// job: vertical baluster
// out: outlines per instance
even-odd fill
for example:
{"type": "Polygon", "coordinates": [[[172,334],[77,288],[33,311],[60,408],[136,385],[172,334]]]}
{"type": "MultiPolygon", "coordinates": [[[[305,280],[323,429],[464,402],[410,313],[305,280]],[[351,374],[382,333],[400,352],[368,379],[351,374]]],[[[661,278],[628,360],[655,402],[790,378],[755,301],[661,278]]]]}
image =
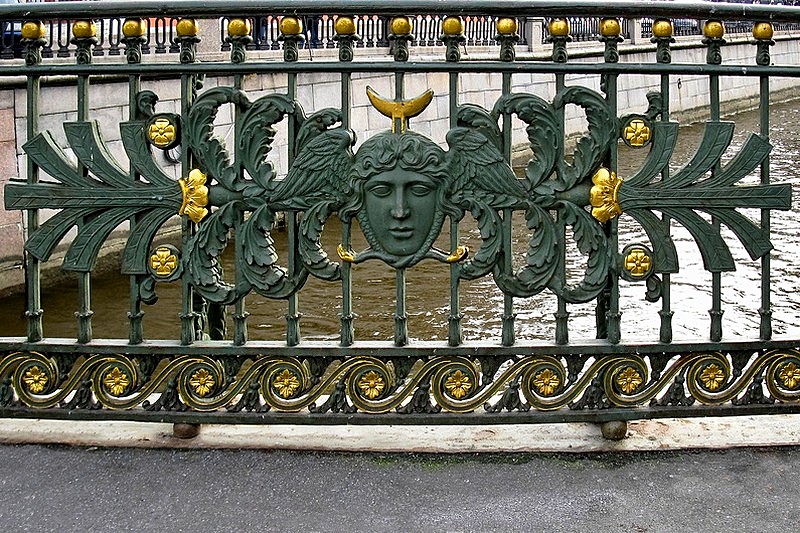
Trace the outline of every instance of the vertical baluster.
{"type": "MultiPolygon", "coordinates": [[[[78,334],[77,339],[79,343],[88,343],[92,340],[91,280],[91,271],[77,273],[78,279],[78,287],[79,309],[75,314],[78,321],[78,334]]],[[[86,65],[91,64],[92,58],[91,47],[97,43],[96,35],[97,30],[93,20],[79,20],[74,23],[72,28],[73,38],[71,42],[76,45],[76,63],[86,65]]],[[[77,77],[77,121],[89,121],[89,87],[90,81],[88,75],[82,74],[77,77]]],[[[88,176],[88,170],[82,162],[78,160],[78,173],[83,176],[88,176]]]]}
{"type": "Polygon", "coordinates": [[[54,30],[55,26],[59,22],[55,20],[50,20],[45,23],[47,27],[46,30],[46,34],[43,38],[45,41],[45,43],[41,49],[41,57],[46,58],[53,58],[54,30]]]}
{"type": "Polygon", "coordinates": [[[178,19],[172,18],[166,20],[164,25],[165,33],[164,40],[170,42],[169,51],[171,53],[179,53],[181,50],[181,46],[178,39],[176,37],[176,26],[178,19]]]}
{"type": "MultiPolygon", "coordinates": [[[[249,20],[244,18],[233,18],[228,21],[226,43],[231,46],[231,63],[244,63],[246,59],[246,48],[252,41],[250,34],[251,28],[249,20]]],[[[240,346],[245,344],[248,338],[247,321],[249,314],[246,310],[245,297],[243,294],[234,304],[233,323],[234,327],[233,340],[234,345],[240,346]]],[[[245,261],[242,255],[243,248],[237,245],[235,249],[236,263],[235,269],[236,285],[240,287],[245,284],[242,265],[245,261]]],[[[242,111],[239,105],[234,106],[234,122],[235,126],[234,141],[237,146],[244,133],[241,128],[241,119],[242,111]]],[[[242,238],[241,226],[244,222],[244,213],[240,210],[236,213],[235,230],[236,239],[242,238]]],[[[241,179],[243,171],[240,150],[235,150],[235,157],[234,166],[241,179]]],[[[234,77],[234,86],[237,90],[241,90],[243,85],[243,75],[237,73],[234,77]]]]}
{"type": "MultiPolygon", "coordinates": [[[[619,308],[619,275],[614,272],[609,275],[608,298],[608,308],[605,315],[607,326],[607,339],[612,343],[618,343],[621,337],[620,326],[621,314],[619,308]]],[[[604,57],[605,63],[615,63],[619,62],[618,43],[623,40],[620,36],[621,28],[619,21],[614,18],[607,18],[599,22],[600,39],[605,43],[604,57]]],[[[618,74],[604,74],[606,98],[612,116],[617,117],[617,82],[618,74]]],[[[614,257],[618,256],[618,221],[616,217],[607,223],[606,231],[609,238],[609,246],[614,257]]],[[[617,173],[617,142],[611,143],[608,163],[611,172],[617,173]]]]}
{"type": "Polygon", "coordinates": [[[167,20],[163,17],[157,17],[154,22],[154,28],[155,54],[164,54],[167,50],[166,44],[167,32],[167,20]]]}
{"type": "MultiPolygon", "coordinates": [[[[129,64],[139,64],[141,60],[141,49],[147,27],[145,20],[136,18],[137,19],[126,19],[122,27],[122,40],[126,46],[126,59],[129,64]]],[[[128,313],[129,325],[129,344],[140,344],[143,340],[142,318],[144,314],[142,310],[140,294],[141,281],[137,275],[131,275],[130,282],[129,309],[128,313]]],[[[137,96],[141,90],[141,74],[131,74],[129,78],[129,120],[133,121],[139,118],[137,103],[137,96]]],[[[133,165],[129,163],[129,173],[132,184],[138,182],[140,177],[134,169],[133,165]]],[[[133,216],[130,221],[130,232],[134,231],[137,221],[137,217],[133,216]]]]}
{"type": "MultiPolygon", "coordinates": [[[[652,22],[652,42],[657,44],[656,61],[662,64],[666,64],[671,62],[670,44],[674,42],[672,23],[664,18],[652,22]]],[[[671,308],[671,274],[666,272],[662,274],[662,288],[661,292],[662,306],[659,311],[660,321],[660,329],[659,336],[660,342],[667,343],[672,342],[672,318],[674,314],[671,308]]],[[[670,102],[670,74],[662,74],[660,81],[662,104],[661,121],[669,122],[670,102]]],[[[670,231],[670,218],[666,214],[662,218],[666,233],[670,231]]],[[[661,178],[666,183],[669,179],[669,165],[662,170],[661,178]]]]}
{"type": "MultiPolygon", "coordinates": [[[[196,331],[196,320],[198,316],[194,308],[194,291],[190,283],[188,276],[184,275],[181,281],[182,285],[181,336],[181,343],[185,345],[192,344],[200,332],[196,331]]],[[[199,41],[197,24],[195,20],[190,18],[179,19],[176,28],[176,42],[180,48],[180,63],[189,64],[194,62],[196,58],[196,46],[199,41]]],[[[197,77],[192,74],[181,74],[181,113],[182,121],[186,123],[191,106],[195,98],[197,77]]],[[[182,241],[184,254],[195,230],[195,226],[188,216],[182,216],[182,241]]],[[[181,176],[188,176],[193,168],[194,163],[190,150],[183,150],[181,154],[181,176]]],[[[159,45],[163,46],[163,40],[159,44],[159,39],[156,35],[156,53],[164,53],[163,49],[159,52],[159,45]]],[[[164,19],[160,18],[161,26],[165,31],[164,19]]]]}
{"type": "MultiPolygon", "coordinates": [[[[553,18],[548,25],[548,41],[553,44],[552,59],[553,63],[564,63],[568,62],[567,43],[571,40],[570,33],[570,24],[567,18],[553,18]]],[[[560,295],[557,299],[555,342],[560,345],[569,343],[568,324],[569,314],[566,300],[560,295]]],[[[566,272],[565,268],[566,250],[566,224],[559,216],[558,225],[558,265],[555,275],[560,286],[566,286],[566,272]]],[[[562,107],[556,110],[559,139],[564,137],[564,112],[562,107]]],[[[555,76],[556,95],[560,93],[565,88],[565,75],[558,72],[555,76]]],[[[562,160],[564,156],[561,142],[557,146],[556,160],[562,160]]]]}
{"type": "MultiPolygon", "coordinates": [[[[499,59],[504,62],[513,62],[515,58],[514,44],[519,40],[516,19],[510,18],[498,18],[496,24],[497,34],[495,38],[501,45],[499,59]]],[[[502,317],[502,345],[511,346],[515,341],[515,324],[514,299],[512,295],[504,293],[504,309],[502,317]]],[[[502,230],[503,236],[504,268],[506,272],[513,272],[512,234],[513,228],[513,209],[504,209],[502,230]]],[[[507,163],[511,165],[512,135],[512,129],[511,114],[506,111],[503,115],[503,155],[507,163]]],[[[502,75],[502,94],[504,98],[511,94],[512,73],[505,71],[502,75]]]]}
{"type": "MultiPolygon", "coordinates": [[[[724,26],[720,21],[710,20],[705,23],[703,30],[704,36],[703,42],[707,47],[707,64],[720,65],[722,61],[721,52],[721,46],[726,42],[723,38],[724,32],[724,26]]],[[[722,318],[723,314],[721,296],[721,272],[712,272],[712,306],[709,312],[711,318],[710,337],[712,341],[720,341],[722,337],[722,318]]],[[[713,74],[709,76],[710,110],[710,121],[720,121],[720,114],[719,75],[713,74]]],[[[720,229],[720,222],[716,217],[712,217],[713,230],[718,233],[720,229]]],[[[712,176],[719,171],[719,161],[712,170],[712,176]]]]}
{"type": "MultiPolygon", "coordinates": [[[[36,342],[41,340],[43,336],[40,281],[41,267],[39,260],[27,252],[23,252],[25,269],[27,306],[25,314],[27,318],[27,338],[29,342],[36,342]]],[[[41,63],[42,56],[41,49],[47,42],[45,38],[45,27],[40,21],[29,21],[22,25],[22,43],[25,47],[25,59],[27,65],[34,66],[41,63]]],[[[26,89],[27,97],[27,139],[33,139],[39,132],[39,109],[41,78],[37,75],[28,75],[26,89]]],[[[27,213],[27,224],[25,230],[25,239],[39,228],[39,209],[29,209],[27,213]]],[[[39,182],[39,168],[28,154],[27,159],[27,183],[31,185],[39,182]]]]}
{"type": "Polygon", "coordinates": [[[92,56],[104,56],[104,47],[106,42],[108,29],[106,23],[106,19],[99,19],[99,36],[95,45],[92,50],[92,56]]]}
{"type": "Polygon", "coordinates": [[[70,27],[69,21],[59,20],[58,22],[58,44],[59,48],[57,53],[57,57],[69,57],[70,55],[69,41],[70,27]]]}
{"type": "MultiPolygon", "coordinates": [[[[350,262],[344,260],[341,267],[342,295],[342,310],[340,320],[340,345],[349,347],[354,341],[354,318],[352,306],[352,266],[350,262]]],[[[355,21],[350,17],[341,16],[335,22],[336,35],[334,39],[338,42],[339,50],[339,61],[344,62],[349,62],[353,60],[353,53],[354,43],[362,38],[357,34],[355,21]]],[[[351,73],[342,72],[341,77],[341,100],[342,128],[351,129],[351,94],[352,88],[351,73]]],[[[351,250],[351,224],[349,220],[342,223],[342,249],[351,250]]]]}
{"type": "MultiPolygon", "coordinates": [[[[406,294],[405,285],[406,281],[405,268],[397,268],[396,273],[396,310],[394,318],[395,325],[394,342],[395,346],[402,346],[408,344],[408,333],[405,294],[406,294]]],[[[408,46],[413,37],[412,33],[413,27],[409,17],[396,17],[391,22],[389,40],[392,46],[395,62],[404,62],[408,60],[409,56],[408,46]]],[[[398,70],[395,74],[395,101],[399,102],[405,99],[404,82],[405,73],[398,70]]],[[[408,125],[404,118],[393,119],[392,131],[403,131],[408,125]]]]}
{"type": "Polygon", "coordinates": [[[153,27],[151,23],[152,19],[148,18],[144,19],[146,27],[145,39],[141,47],[141,51],[142,55],[150,54],[151,50],[150,45],[152,41],[151,37],[153,33],[153,27]]]}
{"type": "Polygon", "coordinates": [[[119,46],[122,35],[122,23],[120,18],[113,18],[109,20],[108,40],[109,46],[108,56],[116,56],[121,54],[119,46]]]}
{"type": "MultiPolygon", "coordinates": [[[[463,342],[459,291],[461,266],[455,261],[450,268],[450,313],[448,319],[448,345],[457,346],[463,342]]],[[[446,61],[455,63],[460,61],[460,47],[466,40],[464,33],[464,25],[459,17],[446,17],[442,23],[442,35],[438,38],[446,44],[446,61]]],[[[459,74],[452,71],[449,75],[449,99],[450,129],[458,126],[458,117],[457,112],[459,104],[459,74]]],[[[458,220],[451,216],[450,221],[450,249],[454,251],[459,248],[459,227],[458,220]]]]}
{"type": "MultiPolygon", "coordinates": [[[[284,62],[296,62],[299,58],[298,46],[304,41],[303,26],[299,19],[292,17],[285,17],[281,20],[280,27],[284,44],[284,62]]],[[[298,235],[298,220],[296,211],[288,211],[286,215],[288,251],[288,268],[289,276],[296,276],[300,261],[298,255],[297,239],[298,235]]],[[[288,346],[294,346],[300,343],[300,320],[298,296],[296,292],[288,297],[286,341],[288,346]]],[[[291,166],[296,156],[295,149],[297,121],[290,117],[288,128],[288,165],[291,166]]],[[[297,73],[287,73],[287,92],[289,99],[293,101],[297,99],[297,73]]]]}
{"type": "MultiPolygon", "coordinates": [[[[771,254],[767,253],[761,259],[761,306],[758,311],[760,316],[760,339],[765,340],[772,339],[771,284],[771,254]]],[[[752,32],[755,39],[757,48],[756,63],[761,66],[769,66],[771,62],[769,46],[774,45],[772,25],[766,21],[754,24],[752,32]]],[[[769,107],[770,91],[769,76],[763,76],[759,77],[760,87],[759,111],[760,115],[760,134],[769,141],[770,128],[769,115],[769,107]]],[[[762,161],[760,171],[760,183],[767,186],[770,182],[770,161],[768,156],[762,161]]],[[[762,209],[761,216],[761,229],[769,237],[771,230],[770,209],[762,209]]]]}

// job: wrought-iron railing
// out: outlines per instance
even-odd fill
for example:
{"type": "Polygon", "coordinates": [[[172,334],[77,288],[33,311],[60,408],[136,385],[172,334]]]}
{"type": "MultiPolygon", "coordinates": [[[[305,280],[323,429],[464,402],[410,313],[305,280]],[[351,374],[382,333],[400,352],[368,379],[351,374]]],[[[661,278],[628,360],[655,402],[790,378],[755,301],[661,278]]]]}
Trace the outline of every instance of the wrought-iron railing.
{"type": "Polygon", "coordinates": [[[626,420],[632,418],[797,411],[800,394],[800,340],[773,336],[773,287],[771,227],[791,205],[791,187],[770,181],[770,78],[798,78],[800,66],[772,64],[773,24],[800,22],[800,8],[776,6],[657,2],[418,0],[411,2],[278,0],[206,2],[83,2],[0,7],[0,21],[23,20],[24,61],[0,65],[0,78],[25,80],[24,174],[4,186],[5,208],[24,211],[27,336],[0,339],[0,416],[259,423],[469,423],[626,420]],[[127,232],[120,267],[130,289],[111,298],[128,298],[128,339],[98,339],[93,336],[92,273],[105,242],[118,226],[127,232]],[[673,340],[673,315],[683,310],[671,297],[671,279],[688,253],[674,245],[677,227],[689,233],[710,279],[708,337],[673,340]],[[64,241],[63,269],[77,277],[75,338],[51,338],[44,327],[40,272],[64,241]],[[738,241],[758,268],[760,299],[751,306],[759,327],[750,337],[728,337],[723,327],[723,291],[737,281],[731,246],[738,241]],[[704,134],[695,154],[683,165],[672,158],[679,133],[670,95],[675,83],[693,76],[708,86],[704,134]],[[445,340],[419,339],[407,322],[414,273],[444,273],[445,340]],[[375,262],[391,272],[393,300],[390,307],[391,340],[377,341],[359,330],[354,299],[370,299],[375,291],[360,269],[375,262]],[[127,117],[116,124],[125,158],[114,158],[93,115],[94,80],[111,76],[127,80],[127,117]],[[742,144],[730,146],[736,124],[721,118],[720,83],[729,78],[756,83],[761,125],[742,144]],[[622,307],[621,286],[640,284],[661,324],[655,338],[624,337],[622,307]],[[303,340],[303,300],[324,290],[339,303],[335,338],[303,340]],[[170,283],[180,286],[180,316],[158,316],[158,322],[181,324],[179,339],[158,338],[143,328],[143,312],[170,283]],[[704,64],[672,62],[673,19],[704,19],[704,64]],[[570,62],[570,19],[598,16],[603,55],[597,62],[570,62]],[[63,132],[40,128],[43,82],[53,78],[74,82],[74,103],[64,102],[63,132]],[[621,19],[654,18],[650,63],[620,58],[621,19]],[[517,60],[519,18],[546,17],[552,60],[517,60]],[[500,334],[483,338],[464,338],[467,297],[499,300],[500,334]],[[278,301],[286,313],[283,340],[253,340],[247,302],[278,301]],[[556,318],[549,341],[520,335],[519,304],[537,294],[556,318]],[[495,19],[496,59],[461,61],[469,21],[495,19]],[[359,61],[359,21],[387,20],[391,59],[359,61]],[[178,55],[142,62],[149,20],[173,20],[178,55]],[[230,58],[198,61],[200,19],[225,20],[230,58]],[[248,58],[253,23],[278,19],[283,60],[248,58]],[[725,62],[724,28],[719,19],[753,21],[750,60],[725,62]],[[92,63],[99,19],[123,18],[122,56],[92,63]],[[301,18],[326,13],[323,46],[336,45],[339,57],[310,59],[300,51],[306,36],[301,18]],[[75,63],[48,61],[41,51],[56,38],[48,33],[47,20],[70,20],[75,63]],[[622,113],[618,95],[621,79],[654,79],[658,88],[639,111],[622,113]],[[570,310],[590,304],[598,324],[590,339],[572,332],[570,310]],[[333,93],[314,98],[315,108],[299,105],[303,81],[336,78],[333,93]],[[516,123],[530,152],[518,176],[511,167],[516,123]],[[459,86],[476,75],[486,96],[483,105],[465,103],[459,86]],[[444,42],[441,57],[411,55],[409,45],[421,39],[444,42]],[[180,181],[171,178],[158,153],[180,148],[180,181]],[[547,81],[547,94],[511,90],[520,76],[547,81]],[[161,243],[158,232],[180,213],[181,242],[161,243]],[[177,107],[162,106],[155,89],[171,85],[181,94],[177,107]],[[624,145],[645,151],[642,162],[623,174],[624,145]],[[446,77],[446,93],[436,96],[424,86],[435,74],[446,77]],[[337,228],[334,251],[321,245],[326,223],[337,228]],[[417,129],[435,108],[446,115],[422,134],[417,129]],[[567,123],[583,115],[577,142],[569,143],[567,123]],[[251,90],[248,84],[265,76],[282,82],[251,90]],[[377,78],[376,89],[357,93],[365,75],[377,78]],[[232,121],[223,138],[214,135],[225,112],[232,121]],[[413,36],[418,21],[436,21],[435,28],[413,36]],[[232,269],[222,269],[224,249],[232,255],[232,269]],[[377,111],[356,114],[365,101],[377,111]],[[358,144],[353,130],[370,131],[358,144]],[[382,125],[367,128],[381,113],[382,125]]]}

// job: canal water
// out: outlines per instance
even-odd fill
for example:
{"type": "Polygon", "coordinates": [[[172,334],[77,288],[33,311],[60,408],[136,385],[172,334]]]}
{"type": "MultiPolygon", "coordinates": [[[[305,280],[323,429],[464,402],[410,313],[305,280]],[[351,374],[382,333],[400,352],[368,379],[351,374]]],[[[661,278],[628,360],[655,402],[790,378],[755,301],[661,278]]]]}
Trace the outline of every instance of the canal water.
{"type": "MultiPolygon", "coordinates": [[[[773,325],[775,335],[800,335],[800,277],[800,211],[795,200],[792,212],[772,212],[772,281],[773,325]]],[[[702,259],[689,233],[673,222],[672,232],[679,252],[680,272],[671,276],[674,340],[708,338],[710,325],[711,275],[702,268],[702,259]]],[[[424,261],[407,271],[407,313],[411,339],[446,340],[449,309],[449,267],[433,261],[424,261]]],[[[723,227],[723,233],[737,262],[737,271],[723,274],[723,338],[758,338],[761,270],[759,261],[752,261],[732,233],[723,227]]],[[[387,340],[392,338],[395,289],[395,271],[377,261],[370,261],[353,267],[353,282],[356,340],[387,340]]],[[[775,105],[771,111],[771,140],[774,147],[771,163],[772,182],[792,184],[794,200],[800,197],[800,134],[800,111],[793,102],[775,105]]],[[[490,277],[461,284],[461,308],[465,341],[493,339],[500,343],[503,296],[490,277]]],[[[300,294],[301,329],[304,340],[337,340],[341,307],[341,285],[311,278],[300,294]]],[[[94,338],[128,338],[129,280],[121,275],[102,275],[93,278],[94,338]]],[[[647,303],[644,284],[620,281],[623,341],[658,341],[660,303],[647,303]]],[[[556,298],[548,291],[531,298],[515,299],[517,340],[522,341],[553,341],[555,329],[556,298]]],[[[78,304],[76,282],[43,291],[45,337],[75,337],[78,331],[74,314],[78,304]]],[[[179,339],[180,285],[164,283],[158,285],[159,302],[145,307],[144,330],[147,339],[179,339]]],[[[284,338],[286,303],[253,295],[246,298],[249,338],[253,340],[280,340],[284,338]]],[[[13,297],[2,302],[5,320],[0,321],[0,336],[25,336],[24,297],[13,297]]],[[[570,305],[570,341],[595,337],[594,304],[570,305]]],[[[703,132],[702,124],[681,128],[673,169],[681,167],[695,151],[703,132]]],[[[758,131],[758,113],[750,112],[736,116],[736,135],[726,157],[732,157],[750,132],[758,131]]],[[[631,219],[623,215],[620,220],[620,249],[631,242],[648,243],[643,233],[631,219]]],[[[620,175],[624,178],[633,174],[647,150],[620,149],[620,175]]],[[[333,221],[326,225],[322,244],[333,258],[341,233],[337,222],[333,221]]],[[[526,231],[521,213],[516,228],[517,261],[523,260],[526,231]]],[[[473,249],[478,242],[477,230],[471,222],[462,225],[462,241],[473,249]]],[[[280,257],[286,258],[286,234],[273,233],[280,257]]],[[[583,268],[576,249],[569,267],[572,276],[579,276],[583,268]]],[[[353,248],[357,250],[367,246],[359,232],[354,232],[353,248]]],[[[227,279],[235,277],[230,256],[225,257],[227,279]]],[[[746,181],[757,184],[758,176],[750,176],[746,181]]],[[[758,211],[745,213],[758,221],[758,211]]],[[[448,248],[446,239],[438,246],[448,248]]]]}

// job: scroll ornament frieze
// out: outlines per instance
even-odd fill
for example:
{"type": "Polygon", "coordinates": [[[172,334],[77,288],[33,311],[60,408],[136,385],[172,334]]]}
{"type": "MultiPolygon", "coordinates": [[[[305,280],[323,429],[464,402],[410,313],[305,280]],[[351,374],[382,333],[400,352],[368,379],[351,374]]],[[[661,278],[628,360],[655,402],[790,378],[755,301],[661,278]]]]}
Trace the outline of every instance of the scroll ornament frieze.
{"type": "Polygon", "coordinates": [[[252,358],[252,364],[243,368],[244,359],[230,356],[181,355],[165,357],[153,355],[89,354],[83,357],[35,352],[15,352],[0,356],[0,409],[19,405],[36,409],[88,409],[252,413],[317,413],[454,413],[518,411],[582,411],[650,405],[654,409],[665,406],[687,406],[696,403],[711,406],[750,406],[759,404],[796,403],[800,397],[800,353],[795,348],[758,351],[722,352],[718,351],[588,357],[529,354],[522,356],[494,356],[480,361],[457,355],[392,359],[358,355],[320,360],[295,357],[259,355],[252,358]]]}

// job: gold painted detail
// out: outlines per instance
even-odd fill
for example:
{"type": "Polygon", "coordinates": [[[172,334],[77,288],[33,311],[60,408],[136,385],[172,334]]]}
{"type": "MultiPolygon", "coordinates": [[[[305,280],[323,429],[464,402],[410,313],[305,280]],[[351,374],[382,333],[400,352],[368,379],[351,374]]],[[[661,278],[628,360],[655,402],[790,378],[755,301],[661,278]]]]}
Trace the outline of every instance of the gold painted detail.
{"type": "Polygon", "coordinates": [[[123,394],[125,390],[130,384],[130,380],[127,375],[120,370],[120,368],[115,366],[104,378],[103,383],[113,396],[119,396],[123,394]]]}
{"type": "Polygon", "coordinates": [[[725,374],[721,368],[715,364],[711,364],[704,368],[699,378],[706,389],[712,392],[718,390],[724,381],[725,379],[725,374]]]}
{"type": "Polygon", "coordinates": [[[249,35],[251,30],[251,25],[248,19],[238,18],[234,18],[229,21],[227,30],[229,35],[236,37],[241,37],[249,35]]]}
{"type": "Polygon", "coordinates": [[[23,381],[31,393],[38,394],[44,390],[49,380],[47,374],[38,366],[31,366],[25,373],[23,377],[23,381]]]}
{"type": "Polygon", "coordinates": [[[800,383],[800,368],[795,363],[791,362],[781,368],[779,376],[785,387],[792,389],[797,388],[800,383]]]}
{"type": "Polygon", "coordinates": [[[709,20],[705,22],[703,29],[703,33],[706,38],[722,38],[725,32],[724,24],[720,21],[714,20],[709,20]]]}
{"type": "Polygon", "coordinates": [[[372,400],[378,398],[383,392],[386,386],[384,379],[376,371],[370,371],[365,373],[364,373],[358,382],[358,386],[364,396],[372,400]]]}
{"type": "Polygon", "coordinates": [[[758,40],[769,40],[773,38],[774,32],[772,24],[768,22],[759,22],[754,24],[752,32],[754,38],[758,40]]]}
{"type": "Polygon", "coordinates": [[[570,29],[569,20],[562,18],[557,18],[552,20],[551,20],[548,26],[549,35],[563,37],[569,35],[570,29]]]}
{"type": "Polygon", "coordinates": [[[661,38],[667,38],[673,36],[673,26],[670,20],[664,19],[658,19],[653,22],[652,31],[654,37],[661,38]]]}
{"type": "Polygon", "coordinates": [[[560,384],[560,380],[557,374],[548,368],[541,371],[535,377],[533,383],[539,393],[543,396],[552,396],[558,388],[560,384]]]}
{"type": "Polygon", "coordinates": [[[355,254],[351,251],[344,248],[342,244],[337,245],[337,253],[340,259],[346,262],[351,263],[355,262],[355,254]]]}
{"type": "Polygon", "coordinates": [[[409,18],[404,16],[396,17],[397,18],[392,19],[390,26],[391,32],[392,34],[401,36],[410,35],[413,30],[412,24],[409,18]]]}
{"type": "Polygon", "coordinates": [[[94,21],[90,20],[79,20],[74,23],[72,27],[72,32],[74,37],[79,38],[90,38],[95,37],[97,33],[97,29],[94,21]]]}
{"type": "Polygon", "coordinates": [[[129,18],[124,21],[122,29],[124,37],[141,37],[145,35],[146,31],[146,25],[143,19],[137,18],[129,18]]]}
{"type": "Polygon", "coordinates": [[[644,250],[639,248],[631,250],[624,260],[624,268],[633,278],[640,278],[646,276],[652,267],[652,260],[648,253],[644,250]]]}
{"type": "Polygon", "coordinates": [[[342,35],[354,35],[356,32],[356,26],[354,21],[352,17],[341,16],[336,19],[335,26],[335,30],[337,34],[342,35]]]}
{"type": "Polygon", "coordinates": [[[400,133],[404,132],[407,124],[407,119],[418,115],[423,112],[433,99],[434,94],[432,90],[427,91],[421,95],[414,98],[399,101],[386,99],[377,94],[370,86],[367,86],[367,95],[372,105],[382,114],[392,119],[392,132],[397,133],[397,123],[400,122],[400,133]]]}
{"type": "Polygon", "coordinates": [[[472,388],[473,386],[469,376],[460,370],[457,370],[448,377],[445,383],[445,387],[449,395],[458,400],[466,396],[472,388]]]}
{"type": "Polygon", "coordinates": [[[592,178],[593,185],[590,191],[590,201],[592,208],[592,216],[602,223],[606,222],[623,213],[618,201],[618,193],[623,181],[614,173],[605,168],[600,168],[592,178]]]}
{"type": "Polygon", "coordinates": [[[641,147],[651,140],[652,134],[651,130],[643,120],[639,119],[632,119],[623,130],[623,138],[630,146],[637,147],[641,147]]]}
{"type": "Polygon", "coordinates": [[[300,382],[296,374],[285,368],[276,378],[273,382],[273,387],[277,390],[278,394],[284,398],[290,398],[300,386],[300,382]]]}
{"type": "Polygon", "coordinates": [[[39,21],[28,21],[23,24],[21,30],[21,34],[22,38],[31,40],[40,39],[44,38],[46,34],[46,29],[43,23],[39,21]]]}
{"type": "Polygon", "coordinates": [[[189,384],[198,396],[203,397],[209,394],[215,385],[215,381],[213,376],[206,368],[201,368],[192,374],[189,380],[189,384]]]}
{"type": "Polygon", "coordinates": [[[448,263],[455,263],[460,261],[468,257],[469,253],[469,248],[466,246],[457,246],[456,249],[444,260],[448,263]]]}
{"type": "Polygon", "coordinates": [[[158,147],[166,147],[175,141],[176,135],[176,127],[168,118],[158,118],[149,126],[148,135],[153,144],[158,147]]]}
{"type": "Polygon", "coordinates": [[[166,247],[158,247],[150,257],[150,266],[157,276],[162,277],[169,277],[175,271],[178,266],[178,259],[171,249],[166,247]]]}
{"type": "Polygon", "coordinates": [[[455,36],[463,34],[463,23],[460,17],[448,17],[444,19],[442,24],[442,28],[444,35],[451,36],[455,36]]]}
{"type": "Polygon", "coordinates": [[[196,20],[192,18],[183,18],[176,24],[176,32],[179,37],[196,37],[199,32],[199,27],[196,20]]]}
{"type": "Polygon", "coordinates": [[[626,394],[632,394],[643,382],[641,374],[637,370],[632,367],[627,367],[617,375],[616,382],[620,389],[626,394]]]}
{"type": "Polygon", "coordinates": [[[208,204],[208,189],[205,185],[207,177],[199,169],[195,169],[190,172],[188,178],[179,178],[179,182],[183,195],[183,201],[179,213],[181,215],[187,215],[193,222],[198,223],[208,214],[208,210],[205,208],[208,204]]]}
{"type": "Polygon", "coordinates": [[[618,20],[614,18],[603,18],[600,23],[600,32],[602,36],[608,37],[612,37],[619,36],[621,32],[621,28],[620,24],[618,20]]]}
{"type": "Polygon", "coordinates": [[[512,18],[501,18],[496,21],[496,28],[499,34],[504,35],[512,35],[516,33],[518,29],[518,25],[516,19],[512,18]]]}
{"type": "Polygon", "coordinates": [[[300,35],[303,31],[303,25],[300,19],[295,17],[291,17],[287,16],[282,18],[280,24],[280,30],[282,34],[287,35],[300,35]]]}

